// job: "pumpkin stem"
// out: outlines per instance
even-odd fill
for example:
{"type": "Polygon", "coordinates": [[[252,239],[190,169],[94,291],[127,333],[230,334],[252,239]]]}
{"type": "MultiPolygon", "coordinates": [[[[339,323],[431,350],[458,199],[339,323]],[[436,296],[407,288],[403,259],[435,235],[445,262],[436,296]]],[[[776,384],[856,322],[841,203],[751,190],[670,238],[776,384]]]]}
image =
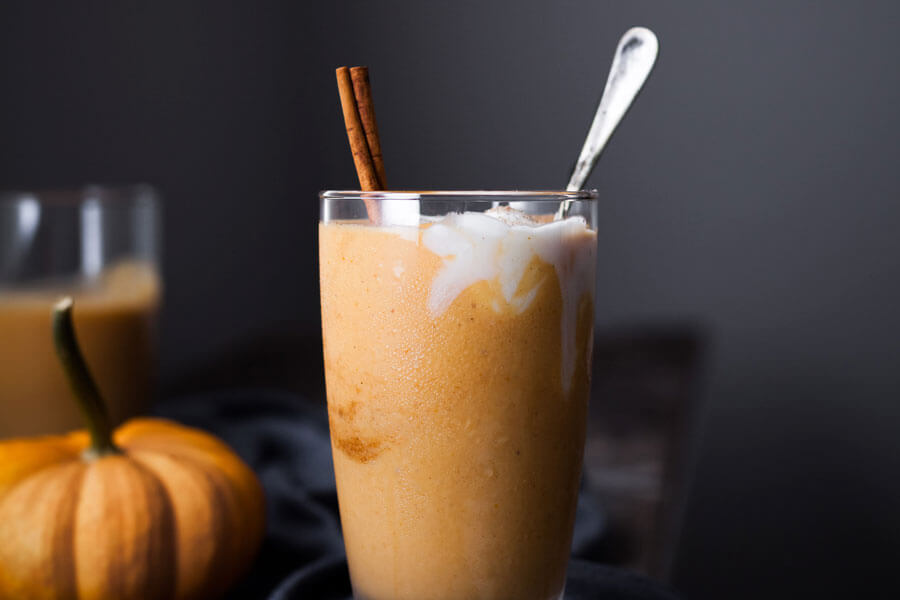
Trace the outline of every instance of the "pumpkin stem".
{"type": "Polygon", "coordinates": [[[110,454],[116,454],[122,451],[115,446],[112,437],[112,429],[106,405],[101,396],[97,385],[88,368],[78,343],[73,324],[72,313],[74,303],[71,297],[65,297],[54,305],[52,313],[52,329],[57,355],[64,369],[76,400],[84,416],[91,438],[91,445],[85,452],[86,458],[95,458],[110,454]]]}

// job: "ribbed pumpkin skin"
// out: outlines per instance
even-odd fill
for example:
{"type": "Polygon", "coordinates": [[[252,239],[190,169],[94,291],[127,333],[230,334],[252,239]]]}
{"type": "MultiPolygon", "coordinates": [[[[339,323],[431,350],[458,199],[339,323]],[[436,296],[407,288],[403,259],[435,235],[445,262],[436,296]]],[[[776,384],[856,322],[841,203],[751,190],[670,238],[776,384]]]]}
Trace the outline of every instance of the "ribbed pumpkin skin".
{"type": "Polygon", "coordinates": [[[246,569],[260,546],[264,528],[264,501],[261,486],[252,471],[222,442],[206,433],[160,419],[136,419],[117,429],[113,440],[124,453],[87,460],[81,457],[90,440],[85,432],[0,442],[0,600],[139,600],[195,600],[220,597],[246,569]]]}

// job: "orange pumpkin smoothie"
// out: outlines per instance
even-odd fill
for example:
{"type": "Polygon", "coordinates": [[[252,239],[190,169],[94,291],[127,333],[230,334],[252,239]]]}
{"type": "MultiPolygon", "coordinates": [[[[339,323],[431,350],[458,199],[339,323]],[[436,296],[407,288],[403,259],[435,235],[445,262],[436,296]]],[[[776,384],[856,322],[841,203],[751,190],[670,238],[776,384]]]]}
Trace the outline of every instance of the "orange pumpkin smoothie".
{"type": "Polygon", "coordinates": [[[583,452],[589,383],[596,234],[580,218],[542,224],[514,215],[467,213],[416,226],[388,227],[346,222],[320,224],[321,299],[329,419],[344,539],[356,598],[371,600],[478,599],[546,600],[560,597],[564,583],[583,452]]]}
{"type": "Polygon", "coordinates": [[[100,274],[97,281],[81,286],[72,281],[48,284],[31,289],[0,290],[0,438],[29,435],[59,433],[83,427],[83,419],[71,397],[72,393],[56,354],[51,334],[51,306],[64,295],[72,295],[79,305],[73,320],[88,363],[109,403],[110,416],[115,424],[146,410],[152,391],[151,378],[155,354],[153,324],[159,303],[160,283],[154,266],[136,261],[126,261],[110,267],[100,274]]]}

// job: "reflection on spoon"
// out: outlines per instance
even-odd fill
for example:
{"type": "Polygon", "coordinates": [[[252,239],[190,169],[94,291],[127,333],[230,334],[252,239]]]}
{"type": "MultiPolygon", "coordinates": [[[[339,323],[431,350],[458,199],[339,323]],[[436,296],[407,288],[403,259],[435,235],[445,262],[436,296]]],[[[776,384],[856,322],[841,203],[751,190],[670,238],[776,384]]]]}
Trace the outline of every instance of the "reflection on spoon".
{"type": "MultiPolygon", "coordinates": [[[[643,27],[636,27],[627,31],[620,40],[613,60],[604,91],[591,126],[566,188],[567,191],[578,191],[582,188],[614,130],[626,113],[651,72],[658,54],[658,40],[653,32],[643,27]]],[[[556,219],[565,218],[571,205],[570,199],[561,204],[556,219]]]]}

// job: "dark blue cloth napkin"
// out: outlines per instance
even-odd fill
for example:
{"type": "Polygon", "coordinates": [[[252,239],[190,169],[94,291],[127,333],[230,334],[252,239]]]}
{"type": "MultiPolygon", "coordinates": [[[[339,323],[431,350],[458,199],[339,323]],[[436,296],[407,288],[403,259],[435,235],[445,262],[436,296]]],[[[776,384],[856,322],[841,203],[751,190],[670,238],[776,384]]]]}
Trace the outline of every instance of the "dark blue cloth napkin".
{"type": "MultiPolygon", "coordinates": [[[[157,407],[156,414],[211,432],[226,441],[257,473],[265,490],[267,505],[267,531],[263,546],[249,574],[229,595],[228,599],[313,600],[350,599],[350,586],[341,536],[326,413],[323,402],[313,402],[288,393],[266,390],[221,392],[166,400],[157,407]]],[[[589,496],[580,494],[573,543],[573,557],[567,575],[566,600],[673,600],[676,595],[657,583],[631,572],[576,559],[583,550],[589,548],[603,533],[603,512],[589,496]]]]}

